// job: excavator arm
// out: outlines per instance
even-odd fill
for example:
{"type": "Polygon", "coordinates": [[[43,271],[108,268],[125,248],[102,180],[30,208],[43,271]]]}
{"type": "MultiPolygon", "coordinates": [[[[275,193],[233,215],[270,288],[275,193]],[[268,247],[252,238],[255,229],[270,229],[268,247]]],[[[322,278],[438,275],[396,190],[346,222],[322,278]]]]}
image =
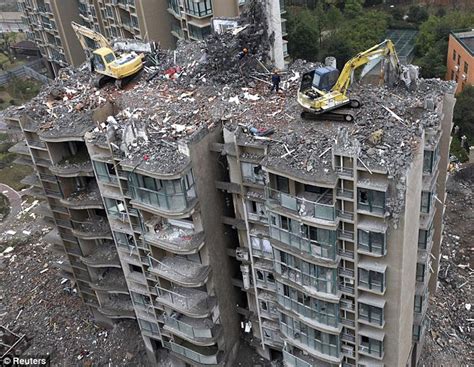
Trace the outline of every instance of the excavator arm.
{"type": "Polygon", "coordinates": [[[107,39],[101,34],[90,29],[75,22],[71,22],[71,25],[77,36],[82,46],[88,57],[90,57],[95,50],[99,48],[107,48],[112,49],[112,47],[107,39]],[[93,42],[93,45],[86,40],[89,40],[93,42]]]}
{"type": "Polygon", "coordinates": [[[359,67],[367,65],[370,61],[389,58],[391,65],[395,69],[396,74],[399,75],[401,71],[400,63],[393,44],[392,40],[385,40],[385,41],[365,51],[358,54],[346,63],[336,83],[330,91],[336,91],[346,95],[347,91],[350,86],[353,79],[353,74],[359,67]]]}

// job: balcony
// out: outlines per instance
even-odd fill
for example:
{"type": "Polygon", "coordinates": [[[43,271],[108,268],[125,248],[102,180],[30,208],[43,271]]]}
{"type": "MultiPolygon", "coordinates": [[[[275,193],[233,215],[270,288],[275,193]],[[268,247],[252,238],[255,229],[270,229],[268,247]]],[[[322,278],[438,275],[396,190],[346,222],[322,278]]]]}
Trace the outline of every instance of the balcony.
{"type": "Polygon", "coordinates": [[[119,293],[128,294],[128,288],[125,279],[123,275],[123,271],[120,269],[110,269],[102,275],[100,279],[95,282],[90,282],[89,284],[91,288],[97,291],[109,293],[119,293]]]}
{"type": "Polygon", "coordinates": [[[340,248],[339,250],[338,248],[338,253],[341,257],[349,259],[354,259],[354,252],[349,250],[340,248]]]}
{"type": "Polygon", "coordinates": [[[101,313],[110,318],[115,319],[127,318],[130,319],[135,319],[135,314],[132,302],[128,296],[120,295],[116,295],[110,294],[108,298],[100,301],[100,306],[98,309],[101,313]]]}
{"type": "Polygon", "coordinates": [[[87,153],[80,155],[69,157],[56,164],[52,165],[50,168],[51,173],[57,176],[64,177],[71,177],[84,176],[93,177],[94,175],[92,164],[87,153]]]}
{"type": "Polygon", "coordinates": [[[65,206],[69,208],[76,209],[103,209],[103,204],[100,193],[97,184],[93,184],[86,188],[72,193],[67,197],[59,200],[65,206]]]}
{"type": "Polygon", "coordinates": [[[321,365],[321,361],[317,359],[313,358],[307,354],[304,354],[299,350],[294,347],[293,352],[290,352],[287,345],[283,350],[283,363],[285,367],[311,367],[321,365]]]}
{"type": "Polygon", "coordinates": [[[8,149],[8,152],[14,153],[22,155],[30,156],[30,154],[29,149],[27,145],[24,141],[20,141],[15,144],[8,149]]]}
{"type": "Polygon", "coordinates": [[[302,236],[301,234],[295,234],[277,227],[270,225],[269,232],[270,230],[270,237],[277,240],[276,247],[282,247],[282,249],[286,251],[296,252],[299,255],[303,255],[307,254],[311,256],[311,261],[315,261],[317,257],[324,262],[334,262],[336,259],[336,239],[334,234],[333,239],[328,239],[328,243],[324,243],[315,241],[302,236]],[[284,244],[282,246],[278,243],[284,244]]]}
{"type": "Polygon", "coordinates": [[[333,224],[336,219],[336,211],[331,190],[327,190],[324,194],[316,194],[308,192],[305,192],[298,196],[295,196],[266,187],[265,190],[265,196],[267,201],[267,205],[272,208],[280,209],[284,212],[289,212],[305,220],[326,224],[333,224]]]}
{"type": "Polygon", "coordinates": [[[192,229],[187,229],[169,225],[165,225],[155,232],[149,232],[144,235],[145,241],[149,243],[172,253],[185,255],[197,253],[204,246],[204,232],[196,232],[192,229]]]}
{"type": "Polygon", "coordinates": [[[165,279],[184,287],[198,287],[204,285],[207,281],[210,271],[210,267],[195,262],[189,261],[184,258],[178,257],[166,257],[160,260],[149,257],[151,265],[149,271],[165,279]]]}
{"type": "Polygon", "coordinates": [[[92,267],[110,267],[121,268],[121,264],[115,247],[113,242],[108,242],[103,244],[98,244],[92,253],[86,256],[81,256],[81,261],[86,265],[92,267]]]}
{"type": "Polygon", "coordinates": [[[174,309],[179,312],[191,317],[209,317],[216,304],[216,301],[214,297],[209,296],[207,292],[186,288],[173,286],[171,290],[156,286],[158,296],[157,296],[156,301],[174,309]]]}
{"type": "Polygon", "coordinates": [[[73,220],[73,228],[72,233],[77,237],[84,239],[97,239],[101,238],[113,240],[112,234],[108,222],[103,218],[98,217],[96,218],[90,218],[90,220],[83,222],[77,222],[73,220]]]}
{"type": "Polygon", "coordinates": [[[222,326],[218,324],[214,324],[212,320],[207,318],[203,319],[197,319],[175,314],[171,316],[164,316],[164,329],[168,330],[184,339],[186,339],[197,345],[206,346],[214,345],[222,326]]]}
{"type": "Polygon", "coordinates": [[[219,351],[217,347],[198,347],[190,343],[182,342],[179,344],[172,341],[164,341],[163,344],[165,347],[169,349],[180,357],[184,357],[188,360],[190,365],[196,365],[197,362],[200,365],[219,365],[222,361],[223,357],[223,353],[219,351]]]}

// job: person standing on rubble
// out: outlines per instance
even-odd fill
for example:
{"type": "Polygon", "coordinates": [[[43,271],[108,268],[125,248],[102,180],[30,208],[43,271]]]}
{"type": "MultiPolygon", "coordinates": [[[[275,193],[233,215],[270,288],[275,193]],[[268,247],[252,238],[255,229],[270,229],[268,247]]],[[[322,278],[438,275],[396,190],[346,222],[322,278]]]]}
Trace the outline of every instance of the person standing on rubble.
{"type": "Polygon", "coordinates": [[[272,84],[271,91],[269,92],[273,92],[273,90],[276,90],[277,94],[278,93],[280,89],[279,85],[281,81],[281,78],[279,74],[277,69],[274,69],[272,76],[272,84]]]}
{"type": "Polygon", "coordinates": [[[239,61],[240,60],[241,60],[248,55],[248,50],[247,48],[243,48],[238,54],[239,61]]]}

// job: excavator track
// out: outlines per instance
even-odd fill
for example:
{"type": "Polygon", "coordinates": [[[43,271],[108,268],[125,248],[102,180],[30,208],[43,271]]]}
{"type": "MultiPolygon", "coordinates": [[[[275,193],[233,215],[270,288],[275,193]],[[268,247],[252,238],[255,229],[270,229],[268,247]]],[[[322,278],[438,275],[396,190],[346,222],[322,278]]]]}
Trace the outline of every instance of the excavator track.
{"type": "Polygon", "coordinates": [[[338,109],[327,112],[323,113],[315,113],[307,111],[302,111],[301,115],[302,118],[308,120],[316,120],[321,121],[328,120],[332,121],[351,122],[355,121],[355,115],[352,110],[348,109],[338,109]]]}

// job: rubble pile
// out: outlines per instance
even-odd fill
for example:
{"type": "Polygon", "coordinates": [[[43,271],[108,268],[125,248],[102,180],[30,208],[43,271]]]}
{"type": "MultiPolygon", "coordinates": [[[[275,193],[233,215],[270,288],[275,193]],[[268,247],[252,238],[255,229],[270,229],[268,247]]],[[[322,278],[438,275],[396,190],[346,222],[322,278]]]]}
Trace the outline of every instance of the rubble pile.
{"type": "Polygon", "coordinates": [[[420,365],[468,366],[474,364],[474,343],[473,339],[474,319],[472,304],[472,280],[474,266],[472,254],[472,239],[474,235],[474,228],[470,224],[474,219],[474,197],[473,193],[474,173],[474,165],[471,164],[447,179],[447,202],[445,216],[445,223],[437,291],[430,298],[430,305],[427,312],[430,324],[421,358],[420,365]]]}

